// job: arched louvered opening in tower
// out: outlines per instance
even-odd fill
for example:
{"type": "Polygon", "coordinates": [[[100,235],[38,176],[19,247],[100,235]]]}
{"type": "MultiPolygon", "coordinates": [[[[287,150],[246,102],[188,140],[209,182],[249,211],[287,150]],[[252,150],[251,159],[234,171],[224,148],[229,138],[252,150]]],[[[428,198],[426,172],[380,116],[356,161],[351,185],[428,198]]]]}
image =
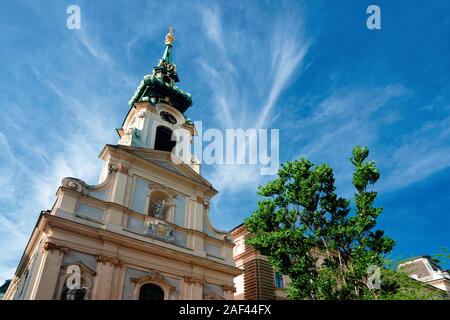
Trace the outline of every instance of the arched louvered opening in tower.
{"type": "Polygon", "coordinates": [[[175,147],[176,141],[172,141],[172,130],[164,126],[159,126],[156,131],[155,143],[155,147],[153,147],[157,150],[167,151],[171,152],[174,147],[175,147]]]}

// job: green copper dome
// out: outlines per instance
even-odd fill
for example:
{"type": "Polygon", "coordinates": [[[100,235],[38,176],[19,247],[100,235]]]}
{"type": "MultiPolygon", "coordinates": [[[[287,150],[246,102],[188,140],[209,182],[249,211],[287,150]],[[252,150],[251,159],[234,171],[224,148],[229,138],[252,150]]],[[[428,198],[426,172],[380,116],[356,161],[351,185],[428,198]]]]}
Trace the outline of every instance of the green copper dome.
{"type": "Polygon", "coordinates": [[[153,68],[153,73],[144,77],[132,98],[129,102],[131,108],[135,102],[144,101],[149,101],[152,105],[156,105],[161,100],[163,100],[178,110],[183,114],[192,104],[191,94],[178,88],[175,84],[180,81],[176,69],[176,65],[172,63],[172,44],[174,40],[173,32],[174,30],[170,28],[165,40],[166,46],[162,57],[159,61],[158,65],[153,68]]]}

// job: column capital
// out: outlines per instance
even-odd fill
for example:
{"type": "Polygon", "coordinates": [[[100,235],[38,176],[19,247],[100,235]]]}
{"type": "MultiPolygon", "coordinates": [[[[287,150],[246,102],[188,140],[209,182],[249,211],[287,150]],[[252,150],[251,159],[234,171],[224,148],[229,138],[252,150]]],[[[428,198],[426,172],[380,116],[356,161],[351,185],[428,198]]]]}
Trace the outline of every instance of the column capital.
{"type": "Polygon", "coordinates": [[[110,172],[118,172],[123,174],[128,175],[128,171],[129,169],[127,165],[121,162],[117,163],[119,164],[114,164],[110,163],[108,166],[109,173],[110,172]]]}
{"type": "Polygon", "coordinates": [[[101,254],[98,254],[96,257],[97,262],[104,263],[109,263],[116,266],[121,266],[122,264],[122,262],[116,257],[109,256],[101,254]]]}
{"type": "Polygon", "coordinates": [[[58,251],[61,253],[66,253],[68,250],[68,248],[64,246],[53,243],[54,242],[47,241],[44,245],[44,250],[49,251],[57,250],[58,251]]]}
{"type": "Polygon", "coordinates": [[[202,279],[190,276],[185,276],[184,278],[184,282],[190,284],[192,284],[202,286],[204,285],[205,281],[202,279]]]}

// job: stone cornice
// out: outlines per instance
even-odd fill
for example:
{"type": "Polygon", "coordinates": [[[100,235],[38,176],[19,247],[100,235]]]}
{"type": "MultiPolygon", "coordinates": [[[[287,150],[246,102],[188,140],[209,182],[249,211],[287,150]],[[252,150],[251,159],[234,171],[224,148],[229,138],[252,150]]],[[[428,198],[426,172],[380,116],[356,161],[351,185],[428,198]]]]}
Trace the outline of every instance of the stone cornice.
{"type": "Polygon", "coordinates": [[[147,242],[120,234],[114,233],[110,231],[96,228],[70,220],[47,214],[43,216],[43,217],[52,229],[58,230],[75,234],[82,237],[96,241],[110,243],[117,246],[159,257],[168,260],[191,264],[192,260],[208,269],[221,270],[226,273],[231,274],[236,276],[242,273],[242,270],[232,266],[215,261],[199,256],[180,251],[177,251],[171,248],[160,246],[156,244],[147,242]],[[174,250],[177,254],[173,255],[174,250]],[[158,248],[160,250],[154,250],[158,248]]]}
{"type": "MultiPolygon", "coordinates": [[[[77,192],[74,190],[61,186],[60,189],[65,192],[73,193],[78,198],[85,199],[102,207],[105,209],[114,208],[122,210],[122,213],[137,216],[142,216],[143,214],[132,210],[122,205],[115,203],[116,202],[105,201],[77,192]]],[[[201,236],[205,240],[211,241],[221,245],[225,245],[230,247],[234,247],[234,243],[228,241],[224,239],[220,239],[210,236],[204,232],[194,229],[190,228],[186,228],[170,222],[163,221],[168,224],[176,230],[180,230],[184,231],[188,233],[193,233],[201,236]]]]}

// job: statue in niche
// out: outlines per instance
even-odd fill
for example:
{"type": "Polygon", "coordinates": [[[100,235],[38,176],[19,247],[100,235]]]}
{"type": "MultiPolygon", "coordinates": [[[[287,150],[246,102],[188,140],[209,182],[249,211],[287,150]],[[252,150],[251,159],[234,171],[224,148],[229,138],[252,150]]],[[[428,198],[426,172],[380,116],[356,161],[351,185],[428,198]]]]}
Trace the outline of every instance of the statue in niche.
{"type": "Polygon", "coordinates": [[[165,218],[164,217],[165,208],[169,205],[168,204],[165,200],[161,200],[156,202],[155,201],[153,211],[152,213],[154,217],[161,219],[165,218]]]}
{"type": "Polygon", "coordinates": [[[69,289],[66,285],[63,290],[61,300],[83,300],[86,293],[86,289],[85,287],[81,288],[75,288],[69,289]]]}

